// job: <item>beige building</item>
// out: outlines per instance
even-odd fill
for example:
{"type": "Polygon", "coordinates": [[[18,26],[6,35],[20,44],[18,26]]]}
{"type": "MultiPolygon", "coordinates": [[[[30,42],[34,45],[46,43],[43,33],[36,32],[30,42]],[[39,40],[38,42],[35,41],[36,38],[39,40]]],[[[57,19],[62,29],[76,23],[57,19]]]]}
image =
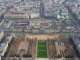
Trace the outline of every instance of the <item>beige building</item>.
{"type": "Polygon", "coordinates": [[[3,37],[4,35],[4,33],[1,29],[0,32],[0,42],[3,37]]]}
{"type": "Polygon", "coordinates": [[[4,15],[4,18],[29,18],[29,15],[28,14],[20,13],[8,12],[4,15]]]}
{"type": "Polygon", "coordinates": [[[9,15],[5,14],[4,17],[5,18],[29,18],[29,15],[25,14],[23,15],[19,15],[13,14],[15,15],[9,15]]]}

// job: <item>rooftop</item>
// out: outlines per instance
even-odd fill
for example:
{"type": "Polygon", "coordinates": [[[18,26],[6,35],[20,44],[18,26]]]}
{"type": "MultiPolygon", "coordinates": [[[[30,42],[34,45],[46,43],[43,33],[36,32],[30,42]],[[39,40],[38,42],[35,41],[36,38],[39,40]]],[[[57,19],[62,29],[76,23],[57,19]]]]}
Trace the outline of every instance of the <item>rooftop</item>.
{"type": "Polygon", "coordinates": [[[17,12],[6,12],[6,14],[13,14],[11,15],[16,14],[23,14],[25,13],[17,12]]]}

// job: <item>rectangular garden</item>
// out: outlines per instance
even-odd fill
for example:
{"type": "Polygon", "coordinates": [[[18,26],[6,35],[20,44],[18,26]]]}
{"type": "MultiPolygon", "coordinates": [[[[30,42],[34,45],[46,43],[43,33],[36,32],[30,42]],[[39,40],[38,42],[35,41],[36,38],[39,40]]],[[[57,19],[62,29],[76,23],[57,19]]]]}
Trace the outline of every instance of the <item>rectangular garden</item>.
{"type": "Polygon", "coordinates": [[[47,54],[46,45],[46,41],[44,40],[38,40],[38,44],[37,57],[40,58],[47,58],[47,54]]]}

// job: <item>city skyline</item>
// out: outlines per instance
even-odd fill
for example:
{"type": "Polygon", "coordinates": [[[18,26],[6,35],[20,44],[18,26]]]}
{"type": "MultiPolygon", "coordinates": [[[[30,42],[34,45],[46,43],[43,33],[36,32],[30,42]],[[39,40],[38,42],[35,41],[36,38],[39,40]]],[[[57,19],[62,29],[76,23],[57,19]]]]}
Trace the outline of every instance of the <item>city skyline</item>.
{"type": "Polygon", "coordinates": [[[80,60],[80,0],[0,0],[0,60],[80,60]]]}

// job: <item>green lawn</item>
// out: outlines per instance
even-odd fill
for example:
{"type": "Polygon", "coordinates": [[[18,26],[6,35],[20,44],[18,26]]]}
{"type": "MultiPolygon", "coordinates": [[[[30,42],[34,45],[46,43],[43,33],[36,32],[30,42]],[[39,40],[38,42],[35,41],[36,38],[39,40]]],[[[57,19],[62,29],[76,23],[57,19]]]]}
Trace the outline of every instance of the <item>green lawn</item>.
{"type": "Polygon", "coordinates": [[[45,45],[41,46],[38,45],[38,50],[46,50],[46,46],[45,45]]]}
{"type": "Polygon", "coordinates": [[[38,43],[38,45],[46,45],[46,41],[43,41],[39,40],[38,43]]]}
{"type": "Polygon", "coordinates": [[[80,32],[74,32],[74,34],[80,34],[80,32]]]}
{"type": "Polygon", "coordinates": [[[42,41],[40,40],[39,39],[38,44],[37,57],[40,58],[47,58],[47,54],[46,45],[46,41],[42,41]]]}
{"type": "Polygon", "coordinates": [[[70,34],[70,32],[61,32],[65,34],[70,34]]]}
{"type": "Polygon", "coordinates": [[[34,19],[39,20],[41,18],[36,18],[34,19]]]}
{"type": "Polygon", "coordinates": [[[44,20],[48,20],[48,18],[44,18],[44,20]]]}
{"type": "Polygon", "coordinates": [[[40,58],[47,58],[47,51],[38,51],[37,57],[40,58]]]}

